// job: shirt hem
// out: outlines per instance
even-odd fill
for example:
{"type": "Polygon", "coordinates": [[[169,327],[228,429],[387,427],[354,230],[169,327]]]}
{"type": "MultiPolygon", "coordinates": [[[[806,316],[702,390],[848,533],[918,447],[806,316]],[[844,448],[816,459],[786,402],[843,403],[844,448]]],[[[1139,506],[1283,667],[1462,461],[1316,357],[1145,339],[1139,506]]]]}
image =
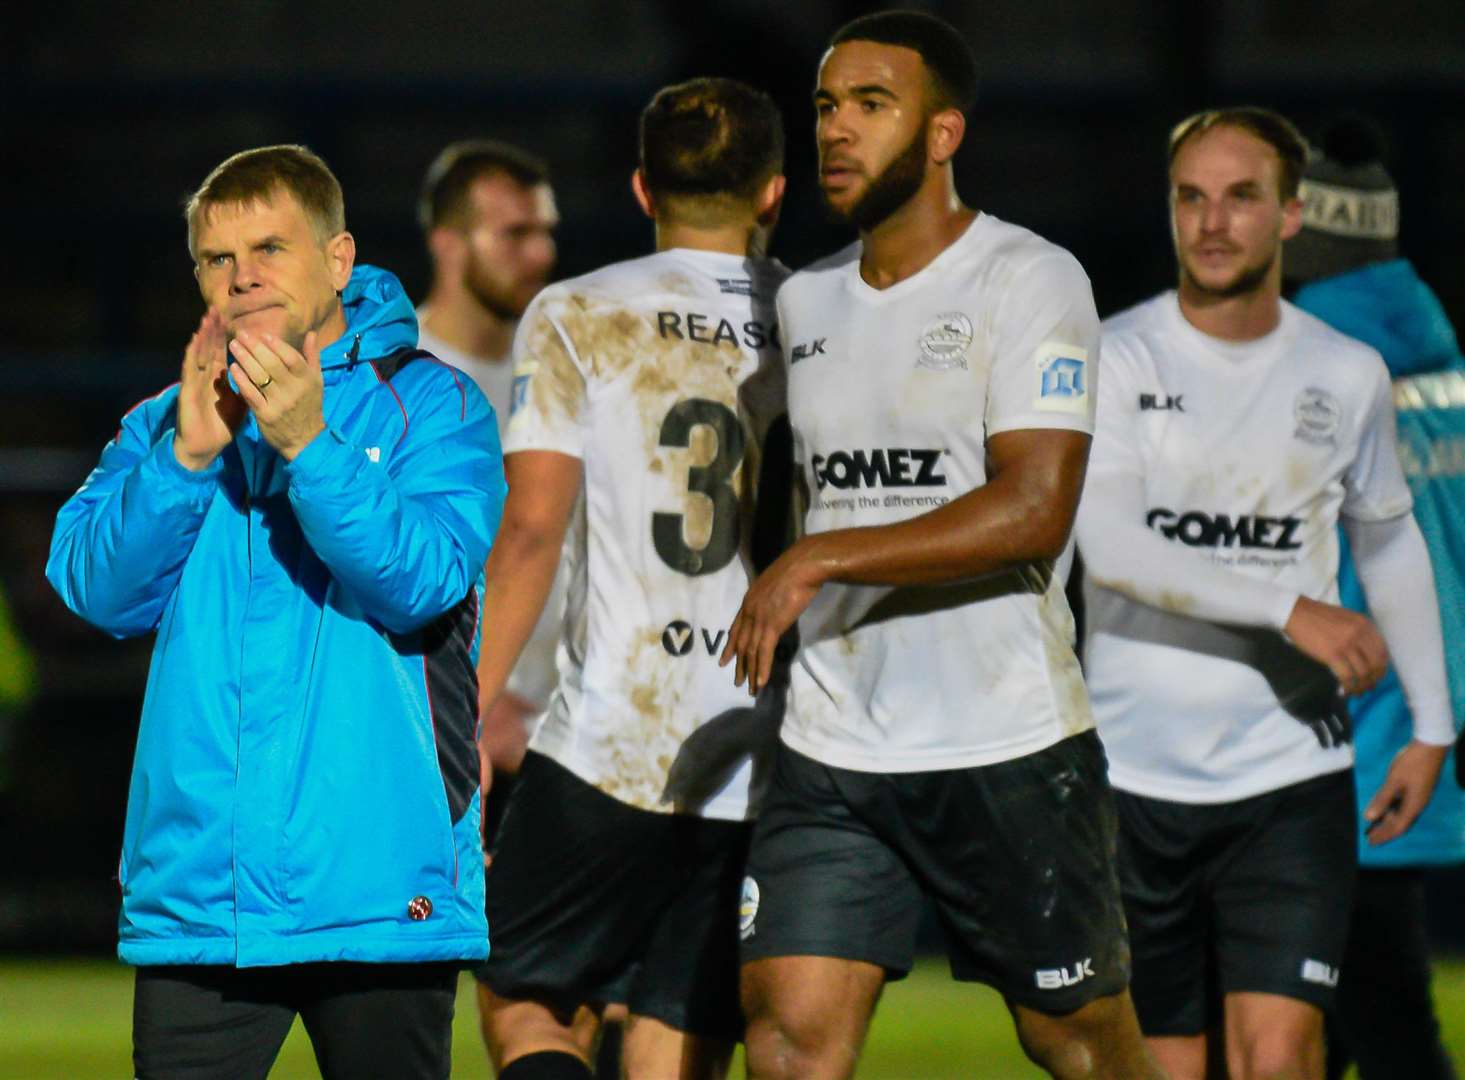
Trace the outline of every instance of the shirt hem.
{"type": "Polygon", "coordinates": [[[1188,804],[1213,805],[1234,802],[1275,791],[1325,775],[1350,770],[1353,764],[1350,752],[1344,761],[1330,755],[1310,769],[1294,771],[1282,776],[1268,776],[1246,784],[1218,783],[1181,787],[1155,781],[1153,777],[1142,773],[1128,773],[1111,759],[1109,775],[1111,785],[1114,789],[1145,798],[1188,804]]]}
{"type": "Polygon", "coordinates": [[[945,771],[998,764],[1038,753],[1066,739],[1094,729],[1091,723],[1071,731],[1046,730],[1039,736],[1022,744],[1005,746],[999,749],[947,749],[923,755],[887,755],[875,756],[838,747],[822,746],[803,739],[786,728],[781,733],[781,740],[785,746],[804,756],[829,766],[854,771],[876,773],[907,773],[945,771]]]}
{"type": "Polygon", "coordinates": [[[754,817],[747,798],[739,799],[722,798],[713,800],[696,808],[678,808],[674,804],[658,802],[654,805],[647,805],[641,801],[629,801],[605,790],[597,773],[584,762],[565,752],[550,739],[541,742],[537,738],[530,741],[528,748],[549,758],[587,784],[625,806],[646,812],[669,815],[674,814],[713,820],[739,822],[750,821],[754,817]]]}

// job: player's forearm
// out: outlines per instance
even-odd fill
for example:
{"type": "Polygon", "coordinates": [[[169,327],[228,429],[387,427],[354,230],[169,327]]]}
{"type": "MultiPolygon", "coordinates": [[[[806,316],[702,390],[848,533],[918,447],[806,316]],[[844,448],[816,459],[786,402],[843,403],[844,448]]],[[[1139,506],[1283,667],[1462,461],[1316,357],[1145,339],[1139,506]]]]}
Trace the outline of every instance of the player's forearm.
{"type": "Polygon", "coordinates": [[[564,528],[557,530],[517,520],[511,515],[506,517],[486,563],[483,631],[478,668],[480,706],[487,707],[503,690],[514,666],[532,634],[549,595],[558,565],[564,528]]]}
{"type": "Polygon", "coordinates": [[[1029,563],[1056,559],[1063,549],[1073,520],[1073,499],[998,477],[989,483],[921,516],[890,524],[837,530],[805,536],[798,543],[799,555],[822,581],[888,586],[935,585],[974,578],[1029,563]]]}
{"type": "Polygon", "coordinates": [[[1344,521],[1358,575],[1368,601],[1369,611],[1383,636],[1408,703],[1415,740],[1437,746],[1448,745],[1455,737],[1444,659],[1442,631],[1434,578],[1427,547],[1411,513],[1385,522],[1344,521]]]}
{"type": "Polygon", "coordinates": [[[1212,622],[1283,629],[1300,594],[1292,590],[1218,566],[1170,543],[1142,524],[1144,503],[1131,491],[1132,481],[1108,477],[1091,477],[1074,527],[1086,577],[1091,584],[1117,592],[1136,602],[1173,614],[1212,622]]]}

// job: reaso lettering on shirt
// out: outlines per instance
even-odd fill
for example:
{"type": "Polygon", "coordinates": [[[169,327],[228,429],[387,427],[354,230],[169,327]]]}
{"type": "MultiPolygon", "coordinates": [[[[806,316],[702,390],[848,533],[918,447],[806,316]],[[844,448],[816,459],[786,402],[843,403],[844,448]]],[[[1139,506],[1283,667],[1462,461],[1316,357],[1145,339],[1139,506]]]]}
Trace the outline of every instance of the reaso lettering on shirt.
{"type": "Polygon", "coordinates": [[[736,346],[740,344],[753,349],[768,347],[781,348],[777,325],[756,320],[746,320],[739,328],[726,318],[717,318],[698,312],[657,311],[656,315],[658,335],[664,339],[684,340],[714,346],[725,344],[736,346]]]}

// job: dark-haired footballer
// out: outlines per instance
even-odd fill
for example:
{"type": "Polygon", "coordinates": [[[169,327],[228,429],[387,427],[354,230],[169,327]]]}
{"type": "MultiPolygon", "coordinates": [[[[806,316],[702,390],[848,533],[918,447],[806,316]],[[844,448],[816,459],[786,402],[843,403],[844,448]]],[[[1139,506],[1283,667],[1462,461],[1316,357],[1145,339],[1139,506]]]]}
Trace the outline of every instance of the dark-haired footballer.
{"type": "Polygon", "coordinates": [[[480,997],[489,1052],[503,1080],[589,1077],[584,1019],[610,1001],[628,1006],[623,1065],[629,1077],[721,1077],[743,1028],[738,1003],[737,908],[755,796],[783,699],[776,687],[753,707],[716,666],[726,632],[749,579],[760,446],[785,407],[772,300],[787,271],[763,254],[784,194],[782,120],[768,96],[730,79],[697,79],[661,90],[643,112],[634,197],[655,224],[656,253],[548,287],[527,309],[515,339],[513,408],[505,444],[511,492],[488,575],[481,694],[497,695],[539,615],[563,551],[568,583],[556,689],[524,759],[488,872],[488,916],[495,938],[480,997]]]}
{"type": "Polygon", "coordinates": [[[742,912],[744,1002],[750,1077],[848,1077],[883,983],[910,970],[923,894],[934,902],[947,934],[953,975],[994,985],[1008,1001],[1024,1051],[1055,1077],[1154,1077],[1127,993],[1129,954],[1114,864],[1116,822],[1101,751],[1073,647],[1074,627],[1054,565],[1064,551],[1079,498],[1093,425],[1099,326],[1088,280],[1071,254],[1023,229],[963,205],[951,169],[975,87],[975,59],[954,28],[928,15],[898,12],[860,18],[836,34],[820,68],[815,100],[821,191],[832,214],[860,230],[860,242],[792,277],[778,294],[795,450],[809,494],[803,537],[754,582],[742,604],[724,659],[737,658],[737,680],[763,690],[779,637],[797,618],[802,642],[769,795],[756,827],[742,912]]]}

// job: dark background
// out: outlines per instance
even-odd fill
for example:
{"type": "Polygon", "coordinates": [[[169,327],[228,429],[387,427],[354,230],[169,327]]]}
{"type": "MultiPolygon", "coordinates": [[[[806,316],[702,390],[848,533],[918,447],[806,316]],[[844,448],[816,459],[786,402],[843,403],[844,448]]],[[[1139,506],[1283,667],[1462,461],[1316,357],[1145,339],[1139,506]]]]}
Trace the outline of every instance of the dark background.
{"type": "MultiPolygon", "coordinates": [[[[850,17],[885,5],[784,0],[474,3],[136,2],[117,6],[59,0],[12,6],[0,18],[0,236],[0,583],[36,662],[37,690],[29,704],[0,710],[0,948],[108,948],[115,939],[115,870],[126,784],[150,640],[113,642],[65,612],[41,576],[55,510],[87,472],[126,407],[171,382],[199,312],[180,210],[183,197],[225,156],[249,146],[300,140],[322,154],[341,178],[361,260],[391,267],[420,299],[429,271],[413,212],[418,179],[438,149],[455,138],[487,134],[522,144],[549,159],[562,213],[560,276],[649,250],[652,234],[628,195],[637,112],[658,86],[698,74],[736,75],[771,91],[783,106],[790,133],[790,195],[773,252],[795,268],[849,239],[820,220],[813,193],[811,85],[828,34],[850,17]]],[[[1068,246],[1087,267],[1103,315],[1168,286],[1173,273],[1165,220],[1164,141],[1171,124],[1200,107],[1248,102],[1280,108],[1310,133],[1337,110],[1364,111],[1387,129],[1402,208],[1402,247],[1437,290],[1458,327],[1465,318],[1465,4],[1458,0],[1235,0],[1206,4],[1164,0],[1057,5],[1020,0],[919,4],[961,27],[978,52],[984,87],[957,168],[965,200],[1068,246]]]]}

